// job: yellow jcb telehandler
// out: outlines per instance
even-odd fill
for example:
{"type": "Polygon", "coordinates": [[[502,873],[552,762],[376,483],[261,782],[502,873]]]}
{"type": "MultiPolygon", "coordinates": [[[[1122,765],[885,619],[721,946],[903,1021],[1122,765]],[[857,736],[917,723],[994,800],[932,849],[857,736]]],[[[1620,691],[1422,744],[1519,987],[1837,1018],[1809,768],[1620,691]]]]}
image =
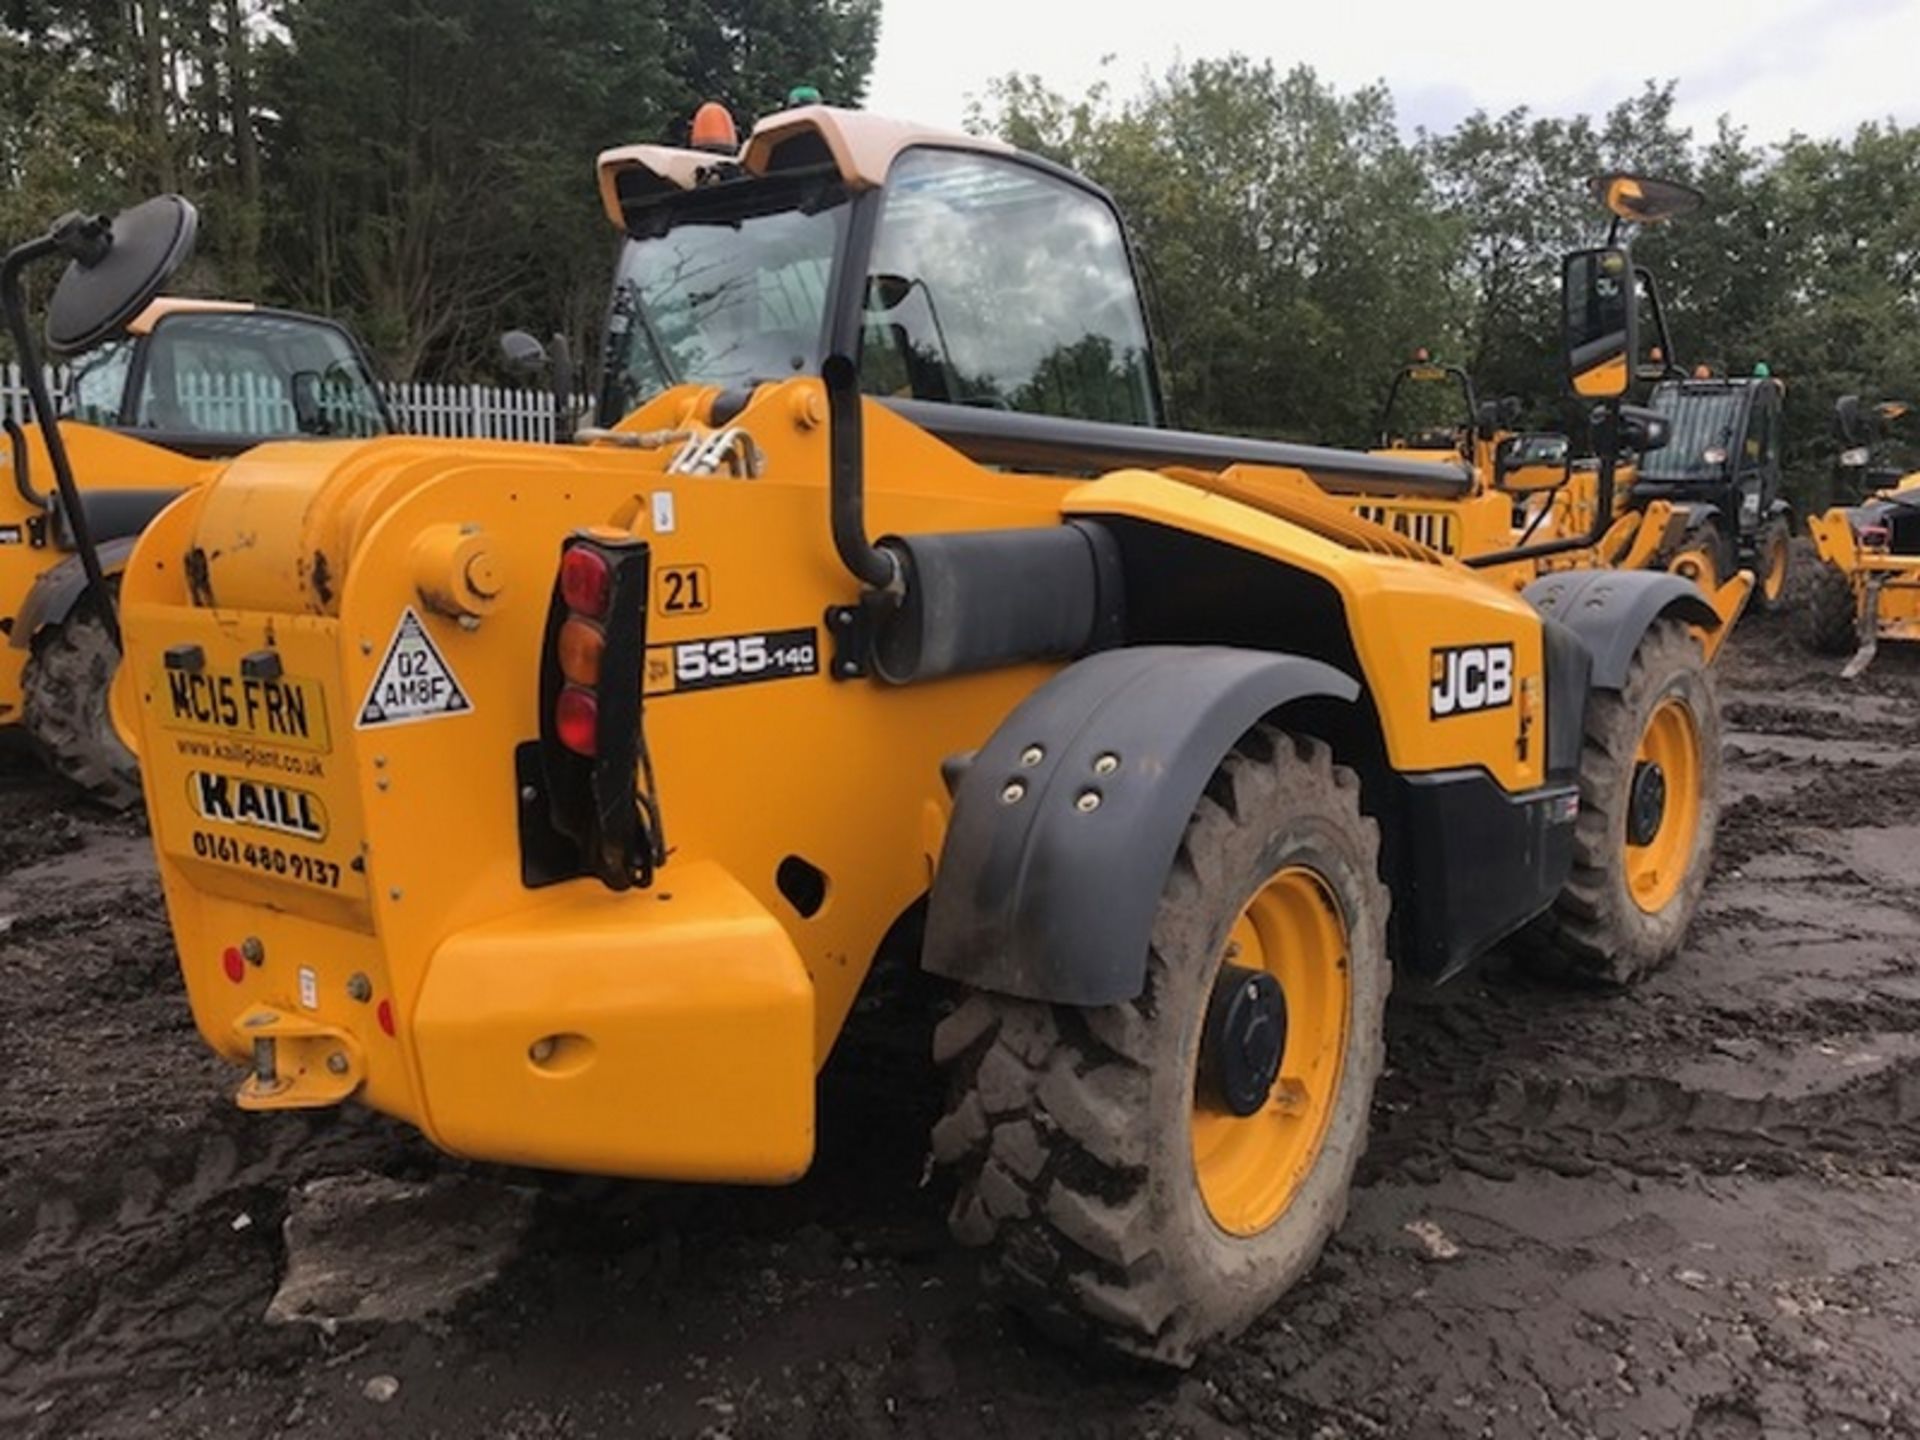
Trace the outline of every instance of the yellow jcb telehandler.
{"type": "MultiPolygon", "coordinates": [[[[1641,468],[1659,464],[1664,448],[1626,455],[1615,461],[1606,504],[1602,504],[1598,461],[1575,462],[1569,436],[1555,432],[1516,432],[1512,427],[1520,408],[1517,400],[1481,401],[1465,369],[1435,360],[1424,348],[1396,373],[1382,410],[1377,455],[1418,459],[1454,472],[1453,488],[1399,495],[1371,494],[1346,499],[1356,513],[1473,566],[1519,591],[1547,572],[1569,568],[1670,569],[1695,582],[1729,630],[1755,588],[1753,577],[1724,562],[1710,564],[1690,547],[1705,508],[1681,493],[1638,484],[1641,468]],[[1457,399],[1449,415],[1431,399],[1440,392],[1457,399]]],[[[1671,384],[1673,348],[1657,283],[1650,272],[1630,259],[1627,227],[1665,221],[1695,209],[1701,197],[1685,186],[1616,171],[1593,179],[1592,192],[1612,217],[1606,243],[1626,254],[1636,308],[1651,317],[1650,346],[1631,363],[1632,380],[1653,383],[1656,398],[1671,384]]]]}
{"type": "MultiPolygon", "coordinates": [[[[1706,878],[1719,802],[1720,713],[1707,655],[1723,621],[1691,585],[1668,573],[1565,570],[1520,593],[1353,514],[1331,491],[1452,482],[1421,461],[1167,429],[1126,231],[1108,196],[1072,172],[994,142],[810,104],[768,117],[723,154],[634,145],[600,158],[602,196],[622,235],[617,370],[634,407],[608,434],[577,447],[415,440],[257,448],[170,505],[141,537],[123,579],[124,699],[189,999],[205,1042],[240,1067],[243,1108],[376,1107],[470,1158],[626,1176],[755,1183],[791,1182],[814,1160],[815,1080],[880,949],[925,917],[919,961],[958,1001],[934,1040],[951,1096],[930,1144],[952,1183],[955,1234],[985,1249],[1019,1303],[1067,1332],[1172,1365],[1245,1326],[1308,1269],[1340,1219],[1367,1130],[1392,971],[1440,978],[1521,930],[1592,980],[1628,983],[1678,950],[1706,878]]],[[[1599,406],[1602,490],[1621,449],[1657,443],[1660,420],[1619,402],[1637,337],[1623,251],[1605,246],[1568,259],[1569,351],[1576,390],[1599,406]]],[[[63,286],[101,288],[82,258],[63,286]]]]}
{"type": "Polygon", "coordinates": [[[1907,402],[1886,400],[1867,406],[1849,394],[1836,403],[1835,429],[1841,443],[1836,487],[1849,501],[1808,519],[1816,561],[1803,567],[1803,591],[1796,621],[1802,641],[1817,653],[1836,655],[1854,651],[1841,673],[1845,679],[1857,678],[1874,661],[1881,640],[1912,641],[1920,638],[1920,470],[1907,473],[1894,460],[1889,427],[1911,413],[1907,402]]]}
{"type": "MultiPolygon", "coordinates": [[[[110,591],[140,529],[182,490],[205,480],[235,454],[266,439],[285,437],[367,437],[393,428],[363,352],[349,331],[320,317],[234,302],[161,296],[143,307],[118,333],[71,357],[60,425],[84,523],[97,546],[102,578],[110,591]]],[[[133,759],[108,722],[107,697],[117,654],[104,614],[84,597],[89,586],[72,512],[58,488],[44,488],[53,470],[43,426],[5,419],[7,484],[0,485],[0,684],[0,728],[23,727],[56,770],[106,804],[125,808],[140,799],[133,759]]]]}

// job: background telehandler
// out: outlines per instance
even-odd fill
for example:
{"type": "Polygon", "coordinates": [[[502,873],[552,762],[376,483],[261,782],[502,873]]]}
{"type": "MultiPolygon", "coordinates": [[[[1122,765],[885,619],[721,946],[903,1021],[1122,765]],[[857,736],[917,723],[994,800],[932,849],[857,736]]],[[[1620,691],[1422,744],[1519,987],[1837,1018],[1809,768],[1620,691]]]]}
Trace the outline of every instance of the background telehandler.
{"type": "Polygon", "coordinates": [[[1755,571],[1754,599],[1762,611],[1776,611],[1788,603],[1793,524],[1790,506],[1781,492],[1781,420],[1784,389],[1762,366],[1751,376],[1732,377],[1707,374],[1663,379],[1654,387],[1647,404],[1670,420],[1669,444],[1641,461],[1628,497],[1637,506],[1664,499],[1684,515],[1686,524],[1673,565],[1710,589],[1743,567],[1755,571]]]}
{"type": "Polygon", "coordinates": [[[1890,427],[1910,412],[1906,402],[1884,401],[1865,406],[1854,396],[1845,396],[1836,404],[1835,427],[1841,448],[1835,489],[1843,501],[1807,522],[1816,554],[1804,568],[1798,629],[1803,642],[1818,653],[1836,655],[1854,651],[1841,674],[1853,680],[1873,662],[1881,639],[1920,640],[1920,469],[1906,474],[1890,427]]]}
{"type": "MultiPolygon", "coordinates": [[[[346,329],[315,316],[231,302],[165,297],[148,304],[120,333],[72,359],[60,424],[104,577],[112,583],[143,526],[185,487],[202,482],[235,454],[268,438],[363,437],[390,432],[392,425],[362,349],[346,329]]],[[[55,769],[107,804],[127,807],[140,798],[133,760],[108,723],[106,703],[116,652],[102,615],[82,598],[87,581],[69,513],[57,490],[45,488],[52,470],[40,425],[6,422],[8,483],[0,486],[0,714],[0,727],[24,726],[55,769]]]]}
{"type": "MultiPolygon", "coordinates": [[[[1393,969],[1440,978],[1517,931],[1593,980],[1628,983],[1678,949],[1706,878],[1718,805],[1719,709],[1704,647],[1723,622],[1692,585],[1668,573],[1564,570],[1516,592],[1351,512],[1333,492],[1452,483],[1422,461],[1163,429],[1153,352],[1120,217],[1082,178],[993,142],[811,105],[766,118],[725,154],[634,146],[601,157],[602,196],[621,233],[632,410],[607,437],[569,448],[397,439],[255,449],[171,504],[141,537],[123,578],[124,699],[190,1003],[207,1044],[245,1068],[237,1100],[252,1110],[370,1104],[471,1158],[682,1181],[789,1182],[813,1160],[815,1080],[879,951],[906,934],[958,1002],[934,1041],[952,1088],[931,1148],[953,1184],[955,1234],[985,1249],[1021,1305],[1061,1330],[1169,1364],[1246,1325],[1308,1269],[1342,1216],[1383,1058],[1382,1013],[1393,969]]],[[[1637,340],[1628,253],[1607,245],[1566,259],[1569,364],[1575,391],[1596,405],[1603,500],[1620,450],[1657,446],[1664,421],[1621,402],[1637,340]]],[[[128,314],[166,257],[109,273],[76,255],[53,308],[128,314]]]]}
{"type": "MultiPolygon", "coordinates": [[[[1413,495],[1368,495],[1347,500],[1355,512],[1522,589],[1546,572],[1568,568],[1671,569],[1696,583],[1723,621],[1724,637],[1756,585],[1752,577],[1719,558],[1711,489],[1639,485],[1640,455],[1622,457],[1613,468],[1609,504],[1601,506],[1599,462],[1574,460],[1566,433],[1513,431],[1519,400],[1481,401],[1463,368],[1434,361],[1424,349],[1397,372],[1384,402],[1379,427],[1379,454],[1417,458],[1452,470],[1458,475],[1451,494],[1432,489],[1413,495]]],[[[1647,177],[1611,172],[1592,181],[1593,192],[1612,216],[1607,242],[1625,249],[1630,228],[1691,212],[1701,197],[1687,187],[1647,177]]],[[[1632,266],[1635,302],[1653,321],[1646,355],[1636,355],[1631,373],[1637,382],[1660,381],[1671,372],[1672,343],[1655,279],[1644,267],[1632,266]]]]}

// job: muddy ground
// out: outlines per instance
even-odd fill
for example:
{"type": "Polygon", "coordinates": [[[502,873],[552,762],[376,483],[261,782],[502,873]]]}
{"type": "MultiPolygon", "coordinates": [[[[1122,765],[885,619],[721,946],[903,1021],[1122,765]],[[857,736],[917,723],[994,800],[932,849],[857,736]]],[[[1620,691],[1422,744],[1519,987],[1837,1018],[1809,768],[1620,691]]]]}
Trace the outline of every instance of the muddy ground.
{"type": "Polygon", "coordinates": [[[781,1192],[623,1185],[457,1165],[394,1124],[355,1112],[260,1119],[231,1109],[232,1074],[206,1057],[190,1026],[141,829],[71,803],[20,759],[0,759],[0,1434],[12,1436],[917,1436],[1828,1436],[1920,1433],[1920,656],[1888,654],[1851,690],[1793,648],[1783,626],[1748,620],[1724,668],[1728,795],[1718,872],[1685,954],[1631,996],[1567,993],[1490,965],[1436,995],[1397,997],[1373,1143],[1346,1228],[1311,1278],[1254,1330],[1180,1377],[1144,1375],[1066,1355],[1007,1315],[944,1237],[937,1189],[921,1184],[931,1090],[910,1081],[912,1044],[863,1043],[837,1058],[824,1090],[822,1155],[811,1180],[781,1192]],[[262,1318],[285,1265],[281,1231],[293,1186],[320,1176],[365,1174],[414,1182],[463,1175],[472,1207],[526,1190],[530,1220],[505,1269],[440,1322],[270,1326],[262,1318]]]}

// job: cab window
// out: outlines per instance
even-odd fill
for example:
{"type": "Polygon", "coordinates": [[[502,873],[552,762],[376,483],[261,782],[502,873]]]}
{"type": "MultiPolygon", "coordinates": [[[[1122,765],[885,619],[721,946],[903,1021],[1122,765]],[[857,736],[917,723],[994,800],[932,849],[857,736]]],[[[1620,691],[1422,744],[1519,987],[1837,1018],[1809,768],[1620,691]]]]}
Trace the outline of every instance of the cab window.
{"type": "Polygon", "coordinates": [[[172,435],[203,434],[259,439],[305,436],[363,437],[385,432],[386,424],[370,378],[353,346],[336,327],[300,317],[254,312],[172,315],[157,323],[149,339],[133,425],[172,435]]]}
{"type": "Polygon", "coordinates": [[[74,420],[97,426],[115,426],[119,424],[132,360],[132,344],[125,339],[107,342],[76,361],[69,375],[65,413],[74,420]]]}
{"type": "Polygon", "coordinates": [[[1109,204],[1080,186],[1019,161],[968,153],[919,148],[905,152],[890,170],[866,286],[861,361],[862,385],[872,394],[1150,426],[1159,420],[1145,323],[1120,225],[1109,204]]]}

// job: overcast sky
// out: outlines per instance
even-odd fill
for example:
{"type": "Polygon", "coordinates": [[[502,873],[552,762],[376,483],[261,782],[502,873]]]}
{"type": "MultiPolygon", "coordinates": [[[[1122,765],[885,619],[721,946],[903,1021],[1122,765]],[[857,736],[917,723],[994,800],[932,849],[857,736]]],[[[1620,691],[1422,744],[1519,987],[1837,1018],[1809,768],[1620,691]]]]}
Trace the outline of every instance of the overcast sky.
{"type": "Polygon", "coordinates": [[[1303,61],[1344,90],[1383,79],[1395,96],[1403,128],[1446,128],[1477,107],[1497,112],[1521,105],[1556,114],[1602,111],[1650,78],[1677,79],[1680,119],[1705,137],[1720,114],[1731,114],[1756,140],[1779,140],[1792,131],[1841,136],[1868,118],[1920,123],[1920,0],[1638,0],[1580,5],[1524,0],[1265,0],[1254,4],[1101,0],[884,0],[879,52],[866,105],[877,112],[957,127],[991,78],[1014,70],[1037,73],[1057,91],[1076,95],[1104,74],[1122,94],[1172,63],[1241,51],[1285,67],[1303,61]]]}

